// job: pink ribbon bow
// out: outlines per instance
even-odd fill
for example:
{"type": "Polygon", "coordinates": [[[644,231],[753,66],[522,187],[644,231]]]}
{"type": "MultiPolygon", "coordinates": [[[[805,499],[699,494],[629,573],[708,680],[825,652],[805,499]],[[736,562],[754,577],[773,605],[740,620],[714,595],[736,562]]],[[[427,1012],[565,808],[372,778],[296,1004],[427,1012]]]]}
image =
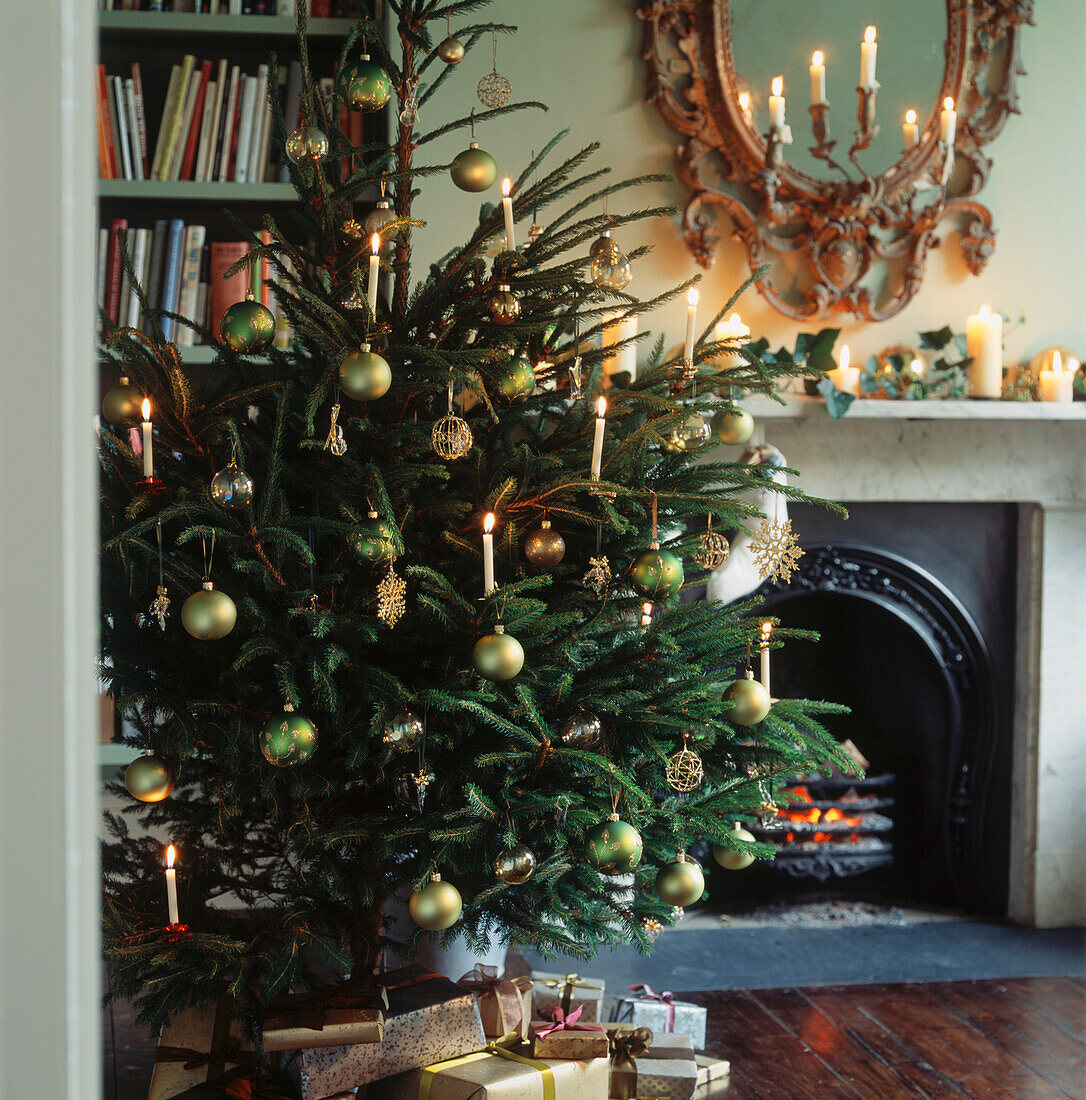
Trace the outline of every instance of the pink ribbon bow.
{"type": "Polygon", "coordinates": [[[584,1007],[582,1005],[567,1015],[560,1006],[542,1010],[542,1015],[555,1022],[549,1027],[541,1029],[535,1032],[535,1036],[542,1039],[555,1032],[563,1030],[583,1030],[603,1032],[604,1028],[594,1025],[583,1025],[578,1023],[584,1007]]]}
{"type": "Polygon", "coordinates": [[[646,984],[640,984],[627,987],[631,991],[639,994],[640,999],[664,1003],[667,1007],[667,1020],[664,1032],[670,1033],[674,1031],[675,1017],[675,1007],[673,1001],[673,993],[668,991],[658,994],[646,984]]]}

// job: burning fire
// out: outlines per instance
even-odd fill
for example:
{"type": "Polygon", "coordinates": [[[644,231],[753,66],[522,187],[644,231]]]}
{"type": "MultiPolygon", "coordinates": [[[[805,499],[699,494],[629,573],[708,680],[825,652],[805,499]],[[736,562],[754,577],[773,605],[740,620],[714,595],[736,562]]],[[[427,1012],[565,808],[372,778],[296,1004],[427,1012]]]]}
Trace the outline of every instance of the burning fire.
{"type": "MultiPolygon", "coordinates": [[[[796,796],[803,802],[809,803],[806,809],[799,804],[793,803],[778,810],[778,816],[792,822],[813,824],[821,822],[828,824],[843,821],[852,829],[861,825],[863,818],[846,816],[839,808],[832,807],[824,811],[809,804],[813,801],[806,786],[801,785],[790,789],[790,793],[796,796]]],[[[840,832],[829,833],[822,831],[815,831],[812,836],[803,833],[803,840],[812,839],[816,842],[826,842],[839,841],[843,838],[840,832]]],[[[859,838],[854,832],[847,835],[847,843],[857,843],[859,838]]],[[[787,832],[785,842],[792,842],[796,839],[794,832],[787,832]]]]}

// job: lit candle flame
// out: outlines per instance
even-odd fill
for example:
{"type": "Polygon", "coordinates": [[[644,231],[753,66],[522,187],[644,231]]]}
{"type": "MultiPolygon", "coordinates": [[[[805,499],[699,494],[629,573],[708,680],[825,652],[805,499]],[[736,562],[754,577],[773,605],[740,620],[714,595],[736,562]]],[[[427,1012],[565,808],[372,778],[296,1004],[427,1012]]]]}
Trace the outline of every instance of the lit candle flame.
{"type": "Polygon", "coordinates": [[[916,111],[912,109],[906,110],[905,118],[905,122],[911,125],[916,123],[916,111]]]}
{"type": "Polygon", "coordinates": [[[749,111],[750,103],[750,97],[749,92],[744,91],[739,94],[739,104],[743,112],[745,113],[749,111]]]}
{"type": "Polygon", "coordinates": [[[142,402],[142,416],[144,421],[150,421],[150,403],[148,399],[144,399],[142,402]]]}
{"type": "Polygon", "coordinates": [[[601,396],[598,400],[597,406],[598,408],[598,418],[603,419],[605,415],[607,403],[605,397],[601,396]]]}
{"type": "Polygon", "coordinates": [[[783,89],[783,77],[779,75],[774,77],[771,83],[772,94],[775,96],[781,96],[783,89]]]}
{"type": "Polygon", "coordinates": [[[761,624],[761,632],[763,641],[767,640],[771,634],[774,628],[774,624],[770,621],[766,621],[761,624]]]}
{"type": "Polygon", "coordinates": [[[925,368],[923,361],[918,358],[914,358],[911,363],[911,370],[914,375],[919,378],[923,376],[925,368]]]}
{"type": "Polygon", "coordinates": [[[1052,368],[1055,374],[1060,374],[1063,369],[1062,358],[1060,352],[1057,351],[1053,353],[1052,368]]]}
{"type": "Polygon", "coordinates": [[[733,328],[737,328],[741,323],[740,317],[737,313],[733,313],[729,319],[729,323],[733,328]]]}
{"type": "Polygon", "coordinates": [[[504,178],[502,185],[502,190],[503,196],[509,196],[511,191],[511,182],[510,178],[504,178]]]}
{"type": "Polygon", "coordinates": [[[944,109],[949,112],[954,110],[954,99],[948,96],[944,100],[944,109]]]}
{"type": "Polygon", "coordinates": [[[873,24],[866,28],[864,36],[865,42],[870,43],[875,42],[876,36],[876,28],[873,24]]]}
{"type": "Polygon", "coordinates": [[[170,844],[167,849],[166,857],[167,859],[167,867],[172,869],[174,866],[176,851],[174,845],[170,844]]]}
{"type": "Polygon", "coordinates": [[[850,362],[850,351],[848,345],[843,345],[839,354],[839,368],[844,369],[848,367],[850,362]]]}
{"type": "Polygon", "coordinates": [[[699,299],[699,292],[695,287],[691,287],[688,293],[688,302],[690,306],[697,306],[699,299]]]}
{"type": "Polygon", "coordinates": [[[979,309],[979,319],[982,321],[988,321],[990,317],[990,311],[989,306],[986,304],[979,309]]]}
{"type": "Polygon", "coordinates": [[[495,515],[492,513],[488,513],[484,520],[484,531],[489,534],[493,529],[495,521],[495,515]]]}
{"type": "Polygon", "coordinates": [[[824,56],[823,51],[817,50],[812,55],[812,65],[819,66],[823,64],[824,56]]]}
{"type": "Polygon", "coordinates": [[[371,239],[371,246],[373,255],[379,254],[380,250],[380,234],[374,233],[371,239]]]}

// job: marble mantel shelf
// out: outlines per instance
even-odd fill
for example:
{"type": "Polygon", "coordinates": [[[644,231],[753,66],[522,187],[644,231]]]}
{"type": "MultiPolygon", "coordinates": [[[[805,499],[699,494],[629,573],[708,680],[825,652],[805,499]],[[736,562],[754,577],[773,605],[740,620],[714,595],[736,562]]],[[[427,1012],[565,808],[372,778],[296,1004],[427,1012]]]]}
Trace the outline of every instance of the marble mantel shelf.
{"type": "MultiPolygon", "coordinates": [[[[850,407],[842,421],[865,419],[916,420],[1086,421],[1086,401],[1067,404],[1035,402],[930,399],[922,401],[878,399],[857,399],[850,407]]],[[[819,417],[829,418],[823,399],[800,394],[783,394],[787,404],[782,405],[764,396],[753,395],[741,400],[742,406],[758,419],[789,419],[819,417]]]]}

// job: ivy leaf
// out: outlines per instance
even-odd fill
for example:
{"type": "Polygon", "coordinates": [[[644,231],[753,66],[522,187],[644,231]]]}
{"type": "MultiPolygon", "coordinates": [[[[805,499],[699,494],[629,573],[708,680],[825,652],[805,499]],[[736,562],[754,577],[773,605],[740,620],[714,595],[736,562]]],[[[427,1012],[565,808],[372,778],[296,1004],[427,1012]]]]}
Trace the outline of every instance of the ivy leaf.
{"type": "Polygon", "coordinates": [[[967,342],[967,338],[965,334],[959,333],[954,336],[954,344],[960,356],[966,356],[968,348],[967,342]]]}
{"type": "Polygon", "coordinates": [[[837,368],[832,356],[832,350],[836,340],[840,333],[840,329],[823,329],[817,335],[812,342],[807,355],[808,366],[824,373],[837,368]]]}
{"type": "Polygon", "coordinates": [[[832,419],[839,420],[844,416],[855,399],[851,394],[844,393],[836,389],[831,379],[827,378],[820,381],[817,386],[818,391],[823,395],[828,411],[832,419]]]}
{"type": "Polygon", "coordinates": [[[881,387],[878,372],[878,360],[873,354],[865,363],[860,376],[860,386],[863,393],[867,395],[878,393],[881,387]]]}
{"type": "Polygon", "coordinates": [[[953,332],[949,326],[944,326],[942,329],[935,331],[920,332],[921,348],[936,350],[942,350],[953,338],[953,332]]]}

